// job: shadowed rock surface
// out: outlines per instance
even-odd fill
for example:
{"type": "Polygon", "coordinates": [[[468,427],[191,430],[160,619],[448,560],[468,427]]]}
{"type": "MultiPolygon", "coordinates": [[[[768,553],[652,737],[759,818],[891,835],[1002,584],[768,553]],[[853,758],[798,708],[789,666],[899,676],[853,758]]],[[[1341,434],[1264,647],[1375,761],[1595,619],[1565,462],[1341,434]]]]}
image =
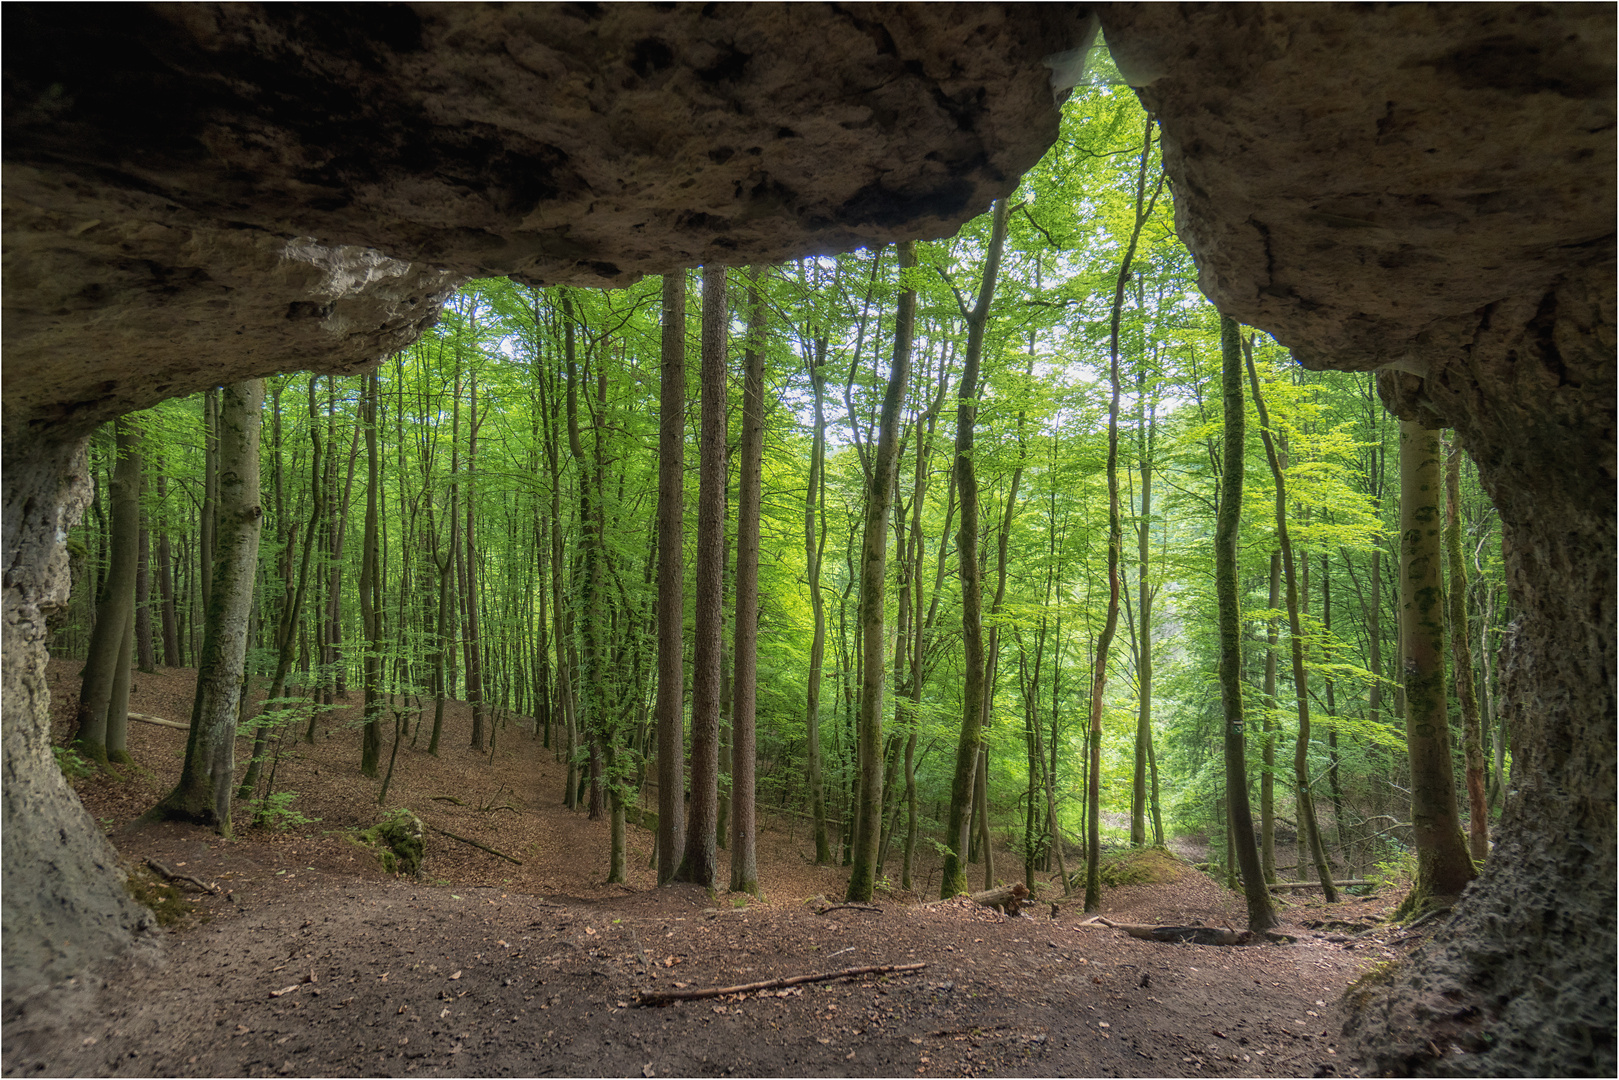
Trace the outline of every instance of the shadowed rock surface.
{"type": "MultiPolygon", "coordinates": [[[[305,8],[227,7],[8,8],[5,83],[5,964],[8,995],[98,956],[134,922],[100,840],[52,768],[43,733],[43,611],[63,600],[61,532],[83,504],[82,436],[103,419],[211,384],[286,369],[351,370],[411,341],[466,276],[503,273],[539,283],[609,284],[709,260],[733,264],[949,232],[1010,188],[1056,134],[1053,86],[1070,68],[1044,59],[1084,45],[1090,25],[1077,6],[626,6],[305,8]]],[[[1180,231],[1200,261],[1202,287],[1224,311],[1274,333],[1310,366],[1377,370],[1393,409],[1457,428],[1501,512],[1516,623],[1504,670],[1515,751],[1513,790],[1488,869],[1433,946],[1362,1013],[1357,1037],[1377,1072],[1610,1074],[1614,1067],[1615,866],[1614,11],[1610,5],[1192,7],[1119,4],[1098,9],[1118,65],[1162,123],[1180,231]]]]}

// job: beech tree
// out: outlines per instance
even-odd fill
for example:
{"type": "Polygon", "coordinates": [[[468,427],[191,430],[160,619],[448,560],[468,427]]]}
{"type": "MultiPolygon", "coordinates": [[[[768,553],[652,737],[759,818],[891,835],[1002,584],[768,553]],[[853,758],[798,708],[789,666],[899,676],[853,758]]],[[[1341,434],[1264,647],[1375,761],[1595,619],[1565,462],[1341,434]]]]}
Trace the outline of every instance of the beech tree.
{"type": "Polygon", "coordinates": [[[259,495],[259,443],[264,392],[264,380],[254,379],[224,387],[218,414],[217,539],[212,588],[197,671],[197,683],[180,780],[175,789],[148,813],[151,818],[185,820],[212,826],[222,835],[232,835],[231,797],[234,777],[234,745],[249,629],[248,625],[263,512],[259,495]]]}

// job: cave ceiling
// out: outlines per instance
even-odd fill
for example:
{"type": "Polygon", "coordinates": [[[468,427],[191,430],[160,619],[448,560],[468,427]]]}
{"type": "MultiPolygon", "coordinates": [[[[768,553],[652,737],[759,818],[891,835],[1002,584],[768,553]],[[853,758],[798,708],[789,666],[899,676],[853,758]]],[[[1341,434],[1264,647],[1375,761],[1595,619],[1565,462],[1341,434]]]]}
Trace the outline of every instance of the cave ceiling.
{"type": "Polygon", "coordinates": [[[944,236],[1010,189],[1055,137],[1065,53],[1087,44],[1097,10],[1121,69],[1162,123],[1180,230],[1198,258],[1204,290],[1240,319],[1273,330],[1310,365],[1425,371],[1425,353],[1465,343],[1485,305],[1540,289],[1574,265],[1600,265],[1614,256],[1613,6],[883,5],[7,5],[4,98],[4,394],[7,440],[46,424],[78,431],[119,412],[244,375],[291,369],[351,371],[414,340],[457,284],[474,275],[603,287],[706,261],[738,265],[897,239],[944,236]]]}

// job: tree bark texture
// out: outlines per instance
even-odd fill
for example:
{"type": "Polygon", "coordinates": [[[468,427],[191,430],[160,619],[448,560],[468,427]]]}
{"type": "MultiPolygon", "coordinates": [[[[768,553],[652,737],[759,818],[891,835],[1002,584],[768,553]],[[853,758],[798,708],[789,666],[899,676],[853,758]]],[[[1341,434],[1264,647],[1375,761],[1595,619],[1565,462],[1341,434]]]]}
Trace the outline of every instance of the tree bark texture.
{"type": "MultiPolygon", "coordinates": [[[[883,764],[882,706],[886,668],[885,599],[889,518],[897,469],[899,445],[899,419],[910,369],[916,302],[915,288],[901,288],[895,318],[895,338],[889,376],[883,399],[866,501],[866,519],[860,559],[860,619],[863,655],[858,735],[860,774],[857,829],[853,845],[853,865],[846,895],[850,902],[869,901],[875,885],[883,817],[883,764]]],[[[900,274],[915,266],[914,243],[902,242],[898,248],[900,274]]]]}
{"type": "Polygon", "coordinates": [[[1219,677],[1224,716],[1224,749],[1229,845],[1241,869],[1250,930],[1258,933],[1277,925],[1274,910],[1264,879],[1254,835],[1247,776],[1242,688],[1241,625],[1238,585],[1238,546],[1245,453],[1245,420],[1242,383],[1243,367],[1238,327],[1229,317],[1221,317],[1224,446],[1215,540],[1215,578],[1220,646],[1219,677]]]}
{"type": "Polygon", "coordinates": [[[1280,549],[1286,586],[1286,606],[1289,623],[1291,664],[1295,693],[1297,725],[1294,760],[1295,795],[1300,830],[1304,835],[1299,846],[1299,863],[1303,861],[1304,847],[1308,845],[1327,903],[1336,903],[1338,898],[1316,818],[1308,768],[1308,752],[1311,734],[1311,721],[1308,699],[1308,679],[1304,664],[1304,642],[1301,622],[1299,578],[1288,528],[1286,480],[1253,360],[1251,345],[1244,345],[1245,359],[1261,428],[1262,439],[1275,490],[1276,539],[1280,549]]]}
{"type": "Polygon", "coordinates": [[[727,328],[726,269],[720,266],[703,267],[701,391],[697,549],[694,588],[694,650],[691,735],[690,801],[685,854],[675,879],[714,887],[717,873],[718,758],[724,619],[723,611],[727,400],[727,328]]]}
{"type": "Polygon", "coordinates": [[[1445,609],[1442,582],[1440,446],[1438,432],[1415,421],[1401,420],[1401,488],[1401,654],[1408,753],[1411,773],[1412,824],[1418,862],[1417,876],[1408,905],[1432,898],[1455,898],[1476,874],[1460,826],[1451,760],[1444,658],[1445,609]]]}
{"type": "Polygon", "coordinates": [[[686,271],[680,271],[663,277],[659,431],[658,528],[658,682],[656,703],[658,763],[658,803],[657,860],[659,884],[674,880],[685,841],[683,588],[684,580],[684,447],[686,388],[686,271]]]}
{"type": "Polygon", "coordinates": [[[1463,722],[1463,750],[1469,806],[1469,852],[1475,862],[1483,862],[1489,851],[1488,804],[1485,791],[1485,768],[1480,710],[1475,685],[1467,600],[1467,581],[1462,551],[1460,503],[1460,471],[1462,452],[1459,442],[1454,442],[1447,457],[1445,476],[1446,504],[1445,548],[1448,571],[1448,612],[1453,670],[1463,722]]]}
{"type": "MultiPolygon", "coordinates": [[[[135,596],[138,543],[141,456],[140,451],[140,429],[134,421],[126,418],[116,423],[117,460],[112,471],[109,570],[82,674],[76,721],[75,744],[83,755],[103,768],[109,768],[109,737],[119,661],[129,638],[135,596]]],[[[124,699],[120,707],[127,709],[127,674],[124,699]]]]}
{"type": "Polygon", "coordinates": [[[230,803],[234,778],[234,749],[249,632],[249,620],[263,511],[259,499],[259,441],[264,390],[263,380],[250,380],[224,387],[219,414],[218,528],[213,584],[198,664],[197,686],[180,782],[153,810],[153,816],[213,826],[222,835],[232,835],[230,803]]]}
{"type": "Polygon", "coordinates": [[[757,647],[759,608],[759,570],[764,427],[765,308],[758,289],[759,269],[750,270],[748,295],[750,316],[744,351],[744,393],[738,505],[732,730],[731,847],[730,890],[758,894],[755,791],[755,719],[757,695],[757,647]]]}
{"type": "Polygon", "coordinates": [[[961,517],[956,543],[961,582],[963,633],[963,717],[957,751],[946,830],[947,850],[942,871],[941,898],[969,891],[963,866],[966,860],[975,775],[980,750],[985,690],[985,660],[982,619],[982,574],[979,562],[979,488],[973,457],[983,343],[1007,228],[1007,209],[1004,198],[995,203],[990,242],[977,301],[970,311],[961,303],[969,331],[959,391],[954,471],[961,517]]]}

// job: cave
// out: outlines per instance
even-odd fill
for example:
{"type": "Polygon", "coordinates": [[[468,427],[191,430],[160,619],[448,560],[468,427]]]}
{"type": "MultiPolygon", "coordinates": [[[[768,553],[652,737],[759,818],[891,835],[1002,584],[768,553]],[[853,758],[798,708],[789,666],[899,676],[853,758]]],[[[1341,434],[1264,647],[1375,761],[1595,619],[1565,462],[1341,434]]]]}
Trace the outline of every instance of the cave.
{"type": "Polygon", "coordinates": [[[1352,1024],[1365,1069],[1380,1074],[1612,1074],[1615,1068],[1615,13],[1611,5],[831,5],[261,6],[8,6],[4,91],[4,982],[8,1000],[70,976],[140,940],[142,913],[125,895],[116,859],[51,762],[44,671],[47,615],[67,597],[65,531],[86,505],[85,440],[104,420],[209,386],[284,370],[357,371],[415,340],[457,286],[474,275],[602,287],[705,262],[735,265],[948,233],[1010,189],[1056,137],[1058,104],[1099,25],[1120,70],[1161,124],[1177,219],[1208,297],[1230,316],[1276,335],[1306,367],[1374,371],[1390,411],[1457,431],[1499,509],[1516,621],[1503,661],[1515,771],[1494,854],[1434,943],[1368,997],[1352,1024]]]}

